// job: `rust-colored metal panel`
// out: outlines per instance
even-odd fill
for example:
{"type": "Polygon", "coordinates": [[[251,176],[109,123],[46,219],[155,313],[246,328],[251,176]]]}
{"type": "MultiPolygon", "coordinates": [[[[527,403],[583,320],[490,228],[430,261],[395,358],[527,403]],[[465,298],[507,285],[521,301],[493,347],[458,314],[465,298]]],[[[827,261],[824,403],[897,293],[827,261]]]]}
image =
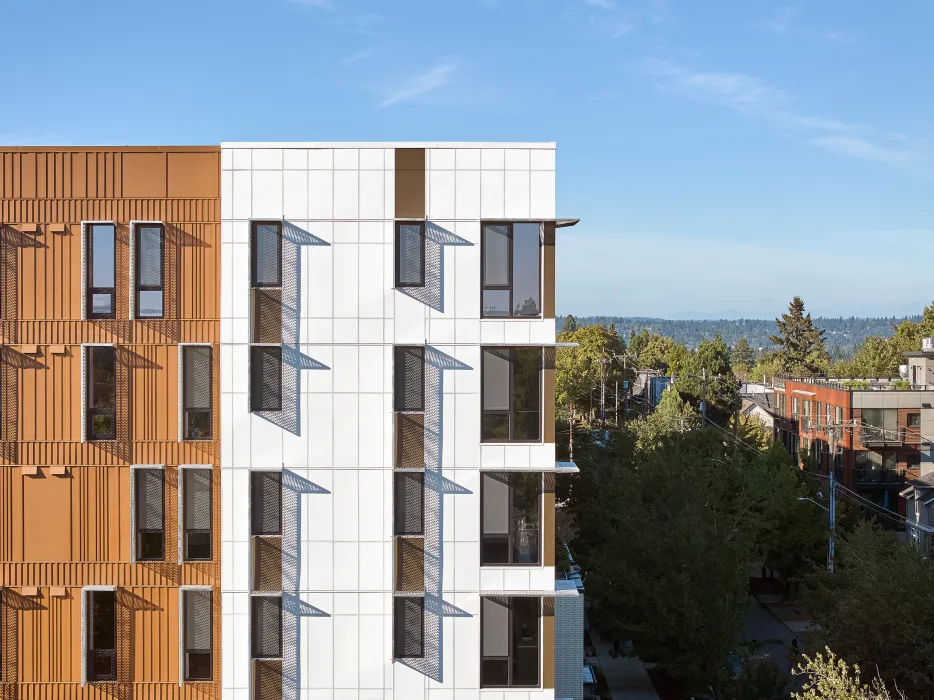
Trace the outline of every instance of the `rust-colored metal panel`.
{"type": "Polygon", "coordinates": [[[543,436],[543,443],[555,443],[556,437],[556,424],[555,405],[556,389],[555,348],[544,348],[543,353],[543,436]]]}
{"type": "Polygon", "coordinates": [[[542,599],[542,688],[555,688],[555,629],[554,598],[548,597],[542,599]]]}
{"type": "Polygon", "coordinates": [[[423,468],[425,464],[424,439],[424,414],[418,413],[395,413],[395,425],[396,455],[395,464],[396,468],[413,469],[423,468]]]}
{"type": "MultiPolygon", "coordinates": [[[[10,690],[20,699],[133,697],[142,700],[220,697],[220,594],[214,595],[214,682],[178,685],[179,585],[219,586],[220,475],[218,441],[178,442],[178,343],[211,342],[219,359],[219,149],[198,147],[0,148],[0,221],[16,226],[3,226],[0,253],[3,262],[0,337],[0,376],[3,424],[0,428],[0,583],[9,588],[39,587],[37,598],[18,596],[13,626],[3,625],[3,644],[12,644],[16,665],[11,676],[19,681],[10,690]],[[118,685],[81,687],[81,587],[91,585],[118,586],[118,685]],[[159,220],[166,225],[166,318],[129,320],[130,221],[159,220]],[[212,464],[214,469],[213,561],[178,563],[178,464],[212,464]],[[81,221],[110,220],[117,224],[116,319],[83,321],[81,221]],[[117,348],[117,440],[82,442],[82,343],[111,343],[117,348]],[[132,464],[165,464],[165,561],[131,563],[132,464]],[[65,587],[65,596],[52,595],[50,587],[65,587]],[[35,227],[45,235],[24,234],[35,227]]],[[[219,363],[215,361],[214,402],[218,407],[219,363]]],[[[1,613],[8,622],[8,588],[1,613]]]]}
{"type": "Polygon", "coordinates": [[[543,495],[542,504],[542,540],[543,556],[542,560],[544,566],[555,566],[556,554],[555,550],[556,546],[555,529],[555,495],[552,488],[551,492],[546,491],[543,495]]]}
{"type": "Polygon", "coordinates": [[[282,664],[281,660],[259,659],[252,662],[252,693],[251,700],[282,700],[282,664]]]}
{"type": "Polygon", "coordinates": [[[271,592],[282,590],[282,537],[268,537],[258,536],[253,538],[252,547],[252,587],[254,591],[271,592]]]}
{"type": "Polygon", "coordinates": [[[545,222],[544,227],[544,244],[542,250],[543,282],[542,299],[543,319],[555,319],[556,294],[555,289],[555,251],[555,222],[545,222]]]}
{"type": "Polygon", "coordinates": [[[423,538],[401,537],[395,539],[396,565],[396,591],[403,592],[420,592],[425,590],[424,563],[424,542],[423,538]]]}
{"type": "Polygon", "coordinates": [[[425,219],[426,213],[425,192],[426,188],[425,167],[425,149],[411,148],[397,148],[395,152],[395,215],[397,219],[425,219]]]}

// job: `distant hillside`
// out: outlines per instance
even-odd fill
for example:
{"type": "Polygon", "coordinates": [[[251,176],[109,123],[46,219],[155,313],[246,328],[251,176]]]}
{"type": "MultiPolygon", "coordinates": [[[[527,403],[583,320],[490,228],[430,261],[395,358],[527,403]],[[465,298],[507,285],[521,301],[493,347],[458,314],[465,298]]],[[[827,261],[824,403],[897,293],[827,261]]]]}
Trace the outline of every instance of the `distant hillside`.
{"type": "MultiPolygon", "coordinates": [[[[690,347],[695,347],[704,339],[713,339],[718,332],[727,344],[732,345],[745,334],[750,345],[756,348],[769,349],[773,347],[767,337],[776,332],[775,319],[674,320],[636,317],[576,317],[579,325],[587,325],[597,323],[612,323],[624,339],[628,339],[630,331],[640,332],[644,328],[651,332],[670,337],[690,347]]],[[[890,336],[894,326],[906,319],[897,317],[885,318],[833,318],[817,317],[813,319],[815,326],[825,329],[825,337],[828,350],[838,347],[848,355],[868,335],[890,336]]],[[[921,316],[914,316],[909,319],[918,322],[921,316]]]]}

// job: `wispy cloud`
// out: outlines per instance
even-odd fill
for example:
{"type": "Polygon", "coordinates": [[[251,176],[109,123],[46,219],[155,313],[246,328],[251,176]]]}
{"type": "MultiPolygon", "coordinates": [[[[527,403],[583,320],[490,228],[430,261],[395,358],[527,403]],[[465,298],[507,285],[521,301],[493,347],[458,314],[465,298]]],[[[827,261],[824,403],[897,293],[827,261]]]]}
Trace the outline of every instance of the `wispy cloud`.
{"type": "Polygon", "coordinates": [[[922,144],[902,135],[844,120],[813,115],[800,110],[791,95],[756,77],[740,73],[698,72],[665,62],[651,62],[645,69],[656,81],[656,88],[698,101],[721,106],[768,123],[777,128],[797,134],[807,142],[822,149],[853,158],[892,165],[904,165],[919,159],[922,144]]]}
{"type": "Polygon", "coordinates": [[[778,35],[784,35],[794,29],[797,20],[802,16],[804,9],[801,2],[794,3],[782,6],[773,16],[761,24],[767,29],[778,35]]]}
{"type": "Polygon", "coordinates": [[[368,47],[353,53],[345,57],[340,63],[345,66],[350,66],[372,58],[376,52],[375,47],[368,47]]]}
{"type": "Polygon", "coordinates": [[[457,68],[458,64],[452,60],[447,60],[427,71],[412,76],[387,95],[376,107],[380,109],[402,102],[413,100],[444,87],[450,83],[451,79],[457,68]]]}
{"type": "Polygon", "coordinates": [[[857,42],[857,37],[854,33],[844,29],[829,30],[824,35],[826,39],[834,43],[841,44],[851,44],[857,42]]]}

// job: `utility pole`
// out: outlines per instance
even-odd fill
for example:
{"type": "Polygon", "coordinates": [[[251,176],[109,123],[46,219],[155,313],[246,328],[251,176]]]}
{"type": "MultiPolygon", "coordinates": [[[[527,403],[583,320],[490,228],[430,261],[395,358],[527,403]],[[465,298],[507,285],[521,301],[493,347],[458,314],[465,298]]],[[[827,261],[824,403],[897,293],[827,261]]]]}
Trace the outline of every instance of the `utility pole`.
{"type": "Polygon", "coordinates": [[[571,402],[569,409],[569,461],[574,462],[574,406],[571,402]]]}
{"type": "Polygon", "coordinates": [[[828,426],[828,439],[831,455],[828,466],[829,478],[829,530],[827,564],[827,569],[829,573],[834,574],[835,550],[836,496],[835,467],[833,457],[835,450],[835,435],[837,426],[828,426]]]}
{"type": "Polygon", "coordinates": [[[619,393],[618,395],[619,387],[619,381],[616,379],[615,384],[614,396],[615,402],[614,415],[617,426],[621,425],[620,424],[619,415],[619,393]]]}
{"type": "Polygon", "coordinates": [[[601,350],[601,358],[600,363],[601,371],[601,375],[600,379],[601,383],[601,396],[600,400],[601,412],[601,429],[605,430],[605,392],[606,388],[605,379],[605,352],[601,350]]]}
{"type": "Polygon", "coordinates": [[[706,370],[705,367],[702,371],[702,394],[701,409],[702,427],[706,427],[707,391],[707,379],[706,370]]]}

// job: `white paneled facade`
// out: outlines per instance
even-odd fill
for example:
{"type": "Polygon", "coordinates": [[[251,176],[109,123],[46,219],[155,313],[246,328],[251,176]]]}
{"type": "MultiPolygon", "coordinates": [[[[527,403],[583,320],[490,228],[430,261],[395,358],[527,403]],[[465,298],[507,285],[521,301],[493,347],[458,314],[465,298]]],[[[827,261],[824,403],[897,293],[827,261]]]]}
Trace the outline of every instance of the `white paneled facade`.
{"type": "Polygon", "coordinates": [[[480,567],[480,469],[555,470],[555,444],[481,444],[481,344],[554,344],[555,320],[480,320],[481,219],[549,220],[555,217],[555,144],[223,144],[222,149],[222,247],[221,337],[223,673],[224,698],[251,698],[250,603],[251,579],[250,470],[283,470],[283,697],[307,700],[479,700],[554,700],[554,689],[480,689],[480,592],[554,590],[554,567],[480,567]],[[430,658],[393,660],[393,345],[426,346],[426,425],[437,431],[437,453],[426,457],[442,480],[436,550],[426,554],[426,582],[437,594],[441,610],[430,658]],[[250,412],[250,226],[255,220],[282,221],[283,394],[280,412],[250,412]],[[425,202],[429,249],[425,290],[418,295],[394,288],[395,152],[406,147],[425,147],[425,202]]]}

